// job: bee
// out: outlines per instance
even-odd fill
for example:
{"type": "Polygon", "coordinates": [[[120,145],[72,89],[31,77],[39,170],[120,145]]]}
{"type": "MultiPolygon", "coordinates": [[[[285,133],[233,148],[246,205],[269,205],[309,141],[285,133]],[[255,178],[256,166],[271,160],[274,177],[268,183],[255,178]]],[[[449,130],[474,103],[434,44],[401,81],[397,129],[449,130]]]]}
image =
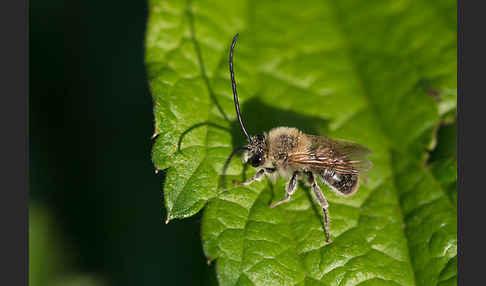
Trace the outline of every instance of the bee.
{"type": "Polygon", "coordinates": [[[243,151],[243,162],[248,163],[259,171],[245,182],[234,182],[235,185],[248,185],[255,181],[260,181],[265,175],[274,181],[279,176],[289,179],[285,189],[285,198],[270,205],[271,209],[290,200],[296,190],[298,180],[304,179],[305,183],[310,186],[323,212],[323,227],[328,243],[332,242],[329,232],[329,224],[328,203],[317,182],[316,177],[328,185],[332,191],[344,196],[353,195],[359,189],[360,175],[372,169],[372,163],[365,157],[372,152],[362,145],[349,141],[306,134],[296,128],[288,127],[276,127],[267,132],[253,136],[249,136],[241,117],[233,68],[233,54],[238,34],[233,38],[229,56],[229,66],[236,113],[241,129],[248,141],[248,145],[237,149],[232,152],[227,161],[227,164],[237,152],[243,151]]]}

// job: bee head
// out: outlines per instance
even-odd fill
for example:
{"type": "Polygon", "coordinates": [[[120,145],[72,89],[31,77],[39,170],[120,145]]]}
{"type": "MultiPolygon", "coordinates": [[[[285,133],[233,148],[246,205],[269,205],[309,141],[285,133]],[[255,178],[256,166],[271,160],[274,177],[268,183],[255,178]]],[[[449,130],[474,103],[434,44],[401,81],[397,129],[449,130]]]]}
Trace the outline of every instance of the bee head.
{"type": "Polygon", "coordinates": [[[249,143],[247,147],[247,151],[246,156],[244,156],[245,161],[250,163],[253,167],[257,167],[262,166],[265,162],[265,152],[267,144],[266,143],[266,139],[265,135],[259,135],[253,136],[250,139],[249,143]]]}

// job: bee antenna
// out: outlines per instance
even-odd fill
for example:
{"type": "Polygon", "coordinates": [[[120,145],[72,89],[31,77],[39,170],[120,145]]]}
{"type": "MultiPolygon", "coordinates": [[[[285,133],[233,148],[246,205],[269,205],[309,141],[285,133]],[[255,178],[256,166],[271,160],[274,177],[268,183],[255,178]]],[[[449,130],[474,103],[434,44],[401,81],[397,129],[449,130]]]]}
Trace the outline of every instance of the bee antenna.
{"type": "Polygon", "coordinates": [[[241,116],[237,94],[236,86],[236,82],[234,78],[233,65],[233,53],[237,38],[239,34],[237,33],[234,37],[232,43],[230,51],[229,60],[230,75],[231,77],[232,87],[236,112],[239,122],[243,132],[249,141],[250,141],[250,137],[247,132],[242,120],[241,116]]]}
{"type": "Polygon", "coordinates": [[[226,161],[224,166],[225,168],[223,169],[226,169],[227,166],[231,160],[233,156],[237,153],[241,151],[246,151],[244,150],[248,151],[250,149],[247,147],[240,147],[234,150],[233,151],[227,159],[227,161],[226,161]]]}

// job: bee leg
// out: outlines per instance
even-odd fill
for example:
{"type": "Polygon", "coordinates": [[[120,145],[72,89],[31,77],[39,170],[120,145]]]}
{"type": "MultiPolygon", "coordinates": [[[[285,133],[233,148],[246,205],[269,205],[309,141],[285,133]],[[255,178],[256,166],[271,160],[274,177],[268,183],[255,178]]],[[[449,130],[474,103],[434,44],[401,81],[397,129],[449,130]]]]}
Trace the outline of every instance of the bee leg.
{"type": "Polygon", "coordinates": [[[270,205],[270,208],[273,208],[281,204],[289,201],[291,197],[295,192],[297,185],[297,178],[298,172],[294,172],[291,178],[286,187],[286,194],[284,199],[274,203],[270,205]]]}
{"type": "Polygon", "coordinates": [[[328,203],[315,179],[314,175],[312,173],[308,173],[309,177],[309,181],[317,199],[317,200],[323,211],[324,220],[323,220],[325,235],[326,233],[327,241],[328,243],[332,242],[329,231],[329,218],[327,209],[328,207],[328,203]]]}
{"type": "Polygon", "coordinates": [[[235,185],[245,186],[250,184],[256,180],[258,181],[262,179],[265,172],[265,169],[260,169],[255,175],[246,181],[244,182],[234,182],[234,186],[235,185]]]}
{"type": "Polygon", "coordinates": [[[265,168],[265,170],[267,173],[271,173],[270,174],[275,172],[276,170],[276,168],[265,168]]]}

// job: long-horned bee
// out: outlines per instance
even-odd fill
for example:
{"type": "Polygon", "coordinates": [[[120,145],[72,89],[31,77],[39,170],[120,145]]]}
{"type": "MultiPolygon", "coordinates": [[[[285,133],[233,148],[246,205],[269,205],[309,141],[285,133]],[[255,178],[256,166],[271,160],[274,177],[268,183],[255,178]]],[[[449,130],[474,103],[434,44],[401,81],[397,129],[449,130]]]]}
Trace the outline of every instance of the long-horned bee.
{"type": "Polygon", "coordinates": [[[258,170],[254,176],[244,182],[234,182],[238,185],[248,185],[257,180],[261,180],[265,174],[274,180],[278,175],[290,179],[286,186],[286,193],[285,198],[270,205],[272,208],[289,201],[296,190],[298,180],[303,179],[312,188],[318,203],[323,211],[323,219],[324,231],[328,242],[332,242],[329,231],[328,203],[316,181],[316,176],[324,181],[332,190],[341,195],[348,196],[354,194],[358,189],[361,174],[371,169],[372,163],[365,157],[372,152],[368,148],[356,143],[339,139],[332,139],[322,136],[308,135],[295,128],[287,127],[277,127],[272,129],[267,133],[254,136],[249,136],[241,118],[233,69],[233,54],[238,34],[233,38],[229,56],[229,65],[236,112],[241,128],[248,141],[248,145],[237,149],[228,158],[228,163],[236,152],[244,151],[243,158],[244,163],[249,163],[258,170]]]}

